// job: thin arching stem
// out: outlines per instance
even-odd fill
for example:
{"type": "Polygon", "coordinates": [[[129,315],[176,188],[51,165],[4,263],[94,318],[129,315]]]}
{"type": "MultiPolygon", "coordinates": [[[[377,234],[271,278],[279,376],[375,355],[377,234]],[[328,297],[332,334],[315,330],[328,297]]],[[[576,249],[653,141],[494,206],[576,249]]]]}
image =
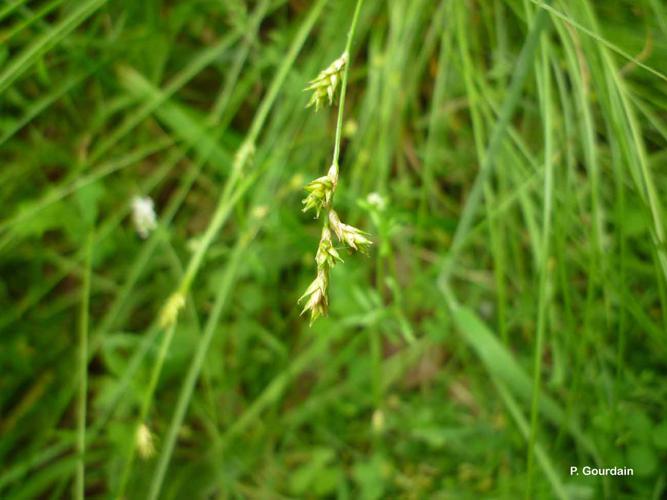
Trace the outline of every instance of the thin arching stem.
{"type": "Polygon", "coordinates": [[[332,164],[338,166],[342,133],[342,127],[347,84],[350,63],[349,60],[350,51],[360,12],[364,0],[357,0],[353,17],[347,36],[347,39],[344,53],[348,55],[348,61],[343,70],[341,85],[335,137],[334,150],[332,164]]]}

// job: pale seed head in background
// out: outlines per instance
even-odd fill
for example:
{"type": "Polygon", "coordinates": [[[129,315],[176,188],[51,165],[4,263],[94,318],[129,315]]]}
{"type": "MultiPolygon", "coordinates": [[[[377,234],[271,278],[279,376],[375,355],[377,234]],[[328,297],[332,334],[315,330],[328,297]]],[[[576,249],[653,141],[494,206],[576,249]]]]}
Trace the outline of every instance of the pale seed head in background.
{"type": "Polygon", "coordinates": [[[165,329],[173,325],[176,321],[179,313],[185,304],[185,298],[182,292],[174,292],[167,300],[160,313],[159,320],[160,326],[165,329]]]}
{"type": "Polygon", "coordinates": [[[137,430],[136,437],[135,435],[137,449],[140,456],[144,459],[148,459],[152,457],[155,452],[154,439],[153,435],[147,425],[142,423],[137,430]]]}

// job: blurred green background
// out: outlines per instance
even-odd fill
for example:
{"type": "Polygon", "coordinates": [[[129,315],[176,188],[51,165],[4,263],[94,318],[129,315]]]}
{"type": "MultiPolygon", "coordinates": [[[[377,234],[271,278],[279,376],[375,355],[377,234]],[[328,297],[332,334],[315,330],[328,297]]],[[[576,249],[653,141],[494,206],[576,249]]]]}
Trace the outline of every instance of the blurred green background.
{"type": "Polygon", "coordinates": [[[344,253],[330,277],[330,313],[310,327],[296,302],[314,276],[320,222],[301,212],[304,184],[325,173],[332,159],[337,106],[307,110],[306,85],[342,53],[357,0],[5,0],[0,6],[0,497],[4,499],[61,498],[246,498],[453,499],[482,498],[661,499],[667,492],[667,253],[664,203],[667,187],[667,8],[661,0],[392,0],[365,0],[352,45],[336,208],[344,220],[368,232],[374,244],[368,257],[344,253]],[[131,222],[134,196],[153,198],[158,227],[143,240],[131,222]],[[186,302],[173,329],[159,326],[160,310],[186,274],[186,302]],[[570,477],[569,467],[633,467],[633,477],[570,477]]]}

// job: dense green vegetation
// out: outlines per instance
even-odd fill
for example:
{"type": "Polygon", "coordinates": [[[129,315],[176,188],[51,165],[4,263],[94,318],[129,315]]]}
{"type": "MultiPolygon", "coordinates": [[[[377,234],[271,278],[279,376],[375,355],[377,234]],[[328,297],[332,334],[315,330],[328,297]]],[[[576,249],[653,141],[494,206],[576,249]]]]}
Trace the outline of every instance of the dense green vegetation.
{"type": "Polygon", "coordinates": [[[358,0],[6,0],[0,6],[0,497],[4,499],[61,498],[351,498],[482,498],[661,499],[667,492],[667,242],[664,203],[667,181],[667,7],[659,0],[366,0],[362,4],[349,56],[336,202],[340,218],[370,234],[373,244],[367,257],[337,247],[342,259],[329,274],[329,314],[310,325],[297,301],[316,274],[315,255],[322,225],[302,210],[303,186],[330,168],[337,127],[339,84],[333,107],[308,108],[307,83],[342,54],[358,0]],[[132,199],[151,196],[158,226],[143,239],[132,223],[132,199]],[[633,467],[633,477],[570,477],[570,467],[633,467]]]}

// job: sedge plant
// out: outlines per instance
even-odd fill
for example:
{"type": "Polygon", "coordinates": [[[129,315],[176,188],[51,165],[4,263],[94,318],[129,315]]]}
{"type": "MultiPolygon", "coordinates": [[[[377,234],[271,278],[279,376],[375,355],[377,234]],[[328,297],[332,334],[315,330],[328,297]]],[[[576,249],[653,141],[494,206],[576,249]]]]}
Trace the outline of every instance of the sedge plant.
{"type": "Polygon", "coordinates": [[[313,92],[307,107],[315,106],[316,112],[326,101],[331,106],[339,80],[341,85],[332,163],[325,175],[310,182],[305,188],[308,194],[302,202],[304,213],[313,210],[317,220],[323,212],[321,236],[315,258],[317,269],[316,276],[299,300],[304,306],[301,314],[310,311],[310,326],[318,317],[328,314],[328,289],[330,272],[337,262],[343,261],[334,245],[333,235],[343,244],[351,250],[366,253],[372,243],[364,232],[353,226],[343,223],[333,206],[334,195],[339,181],[339,161],[345,98],[348,79],[350,51],[353,38],[363,0],[358,0],[356,5],[343,54],[313,79],[305,90],[313,92]]]}

